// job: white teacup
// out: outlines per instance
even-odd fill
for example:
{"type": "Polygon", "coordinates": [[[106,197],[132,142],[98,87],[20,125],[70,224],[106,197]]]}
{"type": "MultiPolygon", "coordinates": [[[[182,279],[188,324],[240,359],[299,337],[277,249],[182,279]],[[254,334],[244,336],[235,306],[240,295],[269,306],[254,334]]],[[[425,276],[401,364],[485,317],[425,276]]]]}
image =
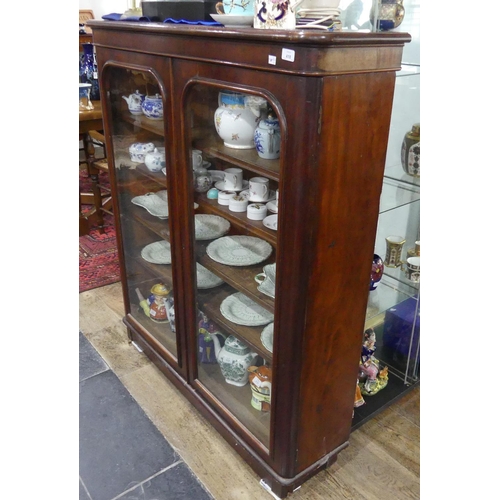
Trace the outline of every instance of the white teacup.
{"type": "Polygon", "coordinates": [[[420,283],[420,257],[408,257],[406,264],[406,277],[411,281],[416,283],[420,283]]]}
{"type": "Polygon", "coordinates": [[[254,278],[259,285],[257,288],[263,293],[275,299],[276,268],[276,263],[275,263],[264,266],[262,273],[257,274],[254,278]]]}
{"type": "Polygon", "coordinates": [[[194,169],[199,167],[202,166],[203,162],[202,151],[197,149],[193,149],[192,152],[192,168],[194,169]]]}
{"type": "Polygon", "coordinates": [[[243,184],[243,170],[239,168],[229,168],[224,170],[224,189],[231,191],[238,190],[242,190],[243,184]]]}
{"type": "Polygon", "coordinates": [[[250,201],[255,202],[263,202],[269,200],[269,179],[262,177],[255,177],[250,179],[249,184],[250,201]]]}

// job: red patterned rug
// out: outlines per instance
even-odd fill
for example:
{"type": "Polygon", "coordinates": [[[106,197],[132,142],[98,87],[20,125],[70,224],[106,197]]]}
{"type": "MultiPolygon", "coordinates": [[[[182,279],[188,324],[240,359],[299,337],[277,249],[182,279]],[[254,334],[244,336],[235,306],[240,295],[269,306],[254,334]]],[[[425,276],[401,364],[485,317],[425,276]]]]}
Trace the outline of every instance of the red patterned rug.
{"type": "MultiPolygon", "coordinates": [[[[97,227],[91,227],[89,234],[84,236],[79,237],[79,293],[85,291],[100,287],[120,281],[119,267],[116,242],[116,235],[113,217],[105,213],[104,220],[104,233],[101,234],[97,227]]],[[[83,192],[91,192],[90,183],[85,169],[80,171],[80,186],[83,192]]],[[[102,173],[100,177],[101,182],[108,182],[106,173],[102,173]]],[[[83,211],[91,210],[92,206],[83,206],[83,211]]]]}

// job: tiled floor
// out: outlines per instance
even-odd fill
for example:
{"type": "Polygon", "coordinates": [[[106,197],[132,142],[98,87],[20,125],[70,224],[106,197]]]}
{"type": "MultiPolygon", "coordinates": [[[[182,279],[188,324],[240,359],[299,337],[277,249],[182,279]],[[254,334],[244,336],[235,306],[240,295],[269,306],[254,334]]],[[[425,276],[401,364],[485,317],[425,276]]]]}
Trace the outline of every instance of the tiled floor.
{"type": "Polygon", "coordinates": [[[80,357],[80,374],[79,378],[80,400],[80,460],[79,464],[80,486],[79,500],[209,500],[213,498],[204,488],[185,463],[165,439],[127,390],[82,333],[79,333],[80,357]]]}

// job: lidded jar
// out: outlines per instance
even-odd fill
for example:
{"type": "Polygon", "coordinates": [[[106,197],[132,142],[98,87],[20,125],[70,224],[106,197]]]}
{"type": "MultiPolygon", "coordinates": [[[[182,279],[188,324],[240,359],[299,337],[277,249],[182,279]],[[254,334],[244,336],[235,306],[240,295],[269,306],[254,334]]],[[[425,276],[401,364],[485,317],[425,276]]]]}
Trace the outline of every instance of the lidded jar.
{"type": "Polygon", "coordinates": [[[212,179],[207,170],[204,166],[198,166],[193,169],[193,173],[194,189],[197,192],[203,193],[208,191],[212,186],[212,179]]]}
{"type": "Polygon", "coordinates": [[[407,132],[402,143],[401,154],[401,158],[402,166],[405,172],[406,173],[414,177],[420,177],[420,124],[418,123],[413,125],[411,131],[407,132]]]}
{"type": "Polygon", "coordinates": [[[254,133],[254,140],[256,149],[259,156],[264,159],[277,159],[280,155],[280,150],[281,138],[279,121],[272,111],[269,111],[267,117],[259,121],[259,123],[254,133]]]}
{"type": "Polygon", "coordinates": [[[165,159],[165,148],[154,148],[153,152],[148,152],[145,156],[144,162],[147,168],[152,172],[159,172],[166,166],[165,159]]]}
{"type": "Polygon", "coordinates": [[[157,93],[153,96],[145,96],[144,100],[142,103],[142,110],[145,116],[153,120],[161,120],[163,117],[163,104],[162,100],[161,95],[157,93]]]}

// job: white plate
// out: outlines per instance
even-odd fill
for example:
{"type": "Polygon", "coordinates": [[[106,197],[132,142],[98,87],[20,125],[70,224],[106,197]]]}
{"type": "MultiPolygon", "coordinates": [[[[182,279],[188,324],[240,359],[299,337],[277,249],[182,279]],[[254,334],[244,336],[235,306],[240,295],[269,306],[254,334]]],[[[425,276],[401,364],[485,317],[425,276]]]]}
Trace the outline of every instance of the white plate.
{"type": "Polygon", "coordinates": [[[228,232],[230,228],[230,222],[222,217],[214,215],[202,214],[197,214],[195,217],[195,240],[208,240],[218,238],[222,236],[228,232]]]}
{"type": "Polygon", "coordinates": [[[215,21],[220,23],[227,27],[232,27],[253,26],[253,22],[254,18],[252,12],[252,15],[248,15],[218,14],[210,14],[215,21]]]}
{"type": "Polygon", "coordinates": [[[268,242],[256,237],[240,235],[234,236],[226,236],[218,239],[212,242],[208,245],[206,250],[209,257],[215,261],[226,265],[237,266],[246,266],[260,263],[267,259],[272,254],[272,247],[268,242]]]}
{"type": "Polygon", "coordinates": [[[155,264],[171,264],[171,251],[170,242],[163,240],[146,245],[141,251],[141,257],[148,262],[155,264]]]}
{"type": "Polygon", "coordinates": [[[162,174],[163,172],[166,177],[167,174],[166,167],[163,167],[161,171],[162,171],[162,174]]]}
{"type": "Polygon", "coordinates": [[[269,212],[276,214],[278,213],[278,207],[276,202],[275,201],[271,201],[267,203],[266,206],[269,212]]]}
{"type": "Polygon", "coordinates": [[[197,280],[197,287],[200,289],[207,289],[219,286],[225,282],[223,280],[200,264],[196,262],[197,280]]]}
{"type": "Polygon", "coordinates": [[[261,334],[261,341],[263,345],[266,349],[272,353],[273,351],[273,340],[274,326],[274,322],[272,322],[264,328],[261,334]]]}
{"type": "Polygon", "coordinates": [[[238,292],[229,296],[221,302],[220,310],[223,316],[230,321],[239,325],[250,326],[257,326],[266,325],[273,321],[274,315],[252,300],[240,292],[238,292]]]}
{"type": "Polygon", "coordinates": [[[278,216],[277,214],[273,214],[263,219],[263,224],[268,228],[273,230],[277,230],[278,228],[278,216]]]}
{"type": "Polygon", "coordinates": [[[152,215],[158,217],[164,218],[168,218],[169,213],[168,208],[168,196],[166,190],[162,190],[155,193],[148,193],[144,195],[134,197],[131,201],[136,205],[140,206],[144,208],[152,215]]]}
{"type": "Polygon", "coordinates": [[[226,189],[224,186],[224,180],[222,180],[215,183],[215,187],[221,191],[238,192],[248,188],[249,184],[249,181],[245,180],[243,180],[243,185],[242,189],[236,189],[238,190],[230,189],[226,189]]]}

